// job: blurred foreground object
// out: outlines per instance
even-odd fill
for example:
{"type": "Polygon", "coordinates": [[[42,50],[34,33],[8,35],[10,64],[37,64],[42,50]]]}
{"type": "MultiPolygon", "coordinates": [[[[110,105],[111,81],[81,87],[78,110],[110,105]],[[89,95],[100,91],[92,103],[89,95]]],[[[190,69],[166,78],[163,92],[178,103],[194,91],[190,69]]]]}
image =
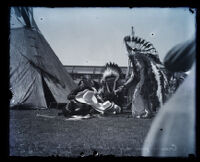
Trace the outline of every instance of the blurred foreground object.
{"type": "Polygon", "coordinates": [[[150,156],[173,157],[187,157],[191,154],[195,155],[195,93],[195,78],[196,64],[192,62],[194,62],[196,53],[195,46],[195,40],[191,40],[184,43],[178,45],[171,49],[166,56],[164,60],[165,66],[171,71],[176,72],[183,71],[187,71],[191,69],[190,73],[185,80],[180,86],[171,99],[161,108],[153,122],[151,127],[144,142],[142,152],[142,156],[150,156]]]}
{"type": "Polygon", "coordinates": [[[169,51],[164,59],[164,64],[167,69],[173,72],[184,72],[189,71],[195,59],[196,47],[196,43],[194,38],[183,43],[181,43],[177,45],[169,51]]]}

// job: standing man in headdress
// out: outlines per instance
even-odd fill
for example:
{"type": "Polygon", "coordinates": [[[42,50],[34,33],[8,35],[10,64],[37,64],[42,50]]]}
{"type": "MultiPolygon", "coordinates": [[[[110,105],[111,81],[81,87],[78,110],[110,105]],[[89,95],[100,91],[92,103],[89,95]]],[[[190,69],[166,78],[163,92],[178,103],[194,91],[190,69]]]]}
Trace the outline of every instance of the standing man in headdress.
{"type": "Polygon", "coordinates": [[[158,109],[162,104],[165,100],[165,93],[168,86],[168,81],[165,72],[161,68],[163,66],[159,58],[156,50],[150,42],[145,41],[145,40],[134,35],[133,26],[132,29],[132,36],[126,36],[124,39],[130,61],[132,65],[132,73],[130,77],[123,86],[119,87],[117,91],[122,91],[126,87],[133,86],[132,107],[132,113],[133,117],[140,118],[146,118],[150,117],[156,113],[158,109]]]}

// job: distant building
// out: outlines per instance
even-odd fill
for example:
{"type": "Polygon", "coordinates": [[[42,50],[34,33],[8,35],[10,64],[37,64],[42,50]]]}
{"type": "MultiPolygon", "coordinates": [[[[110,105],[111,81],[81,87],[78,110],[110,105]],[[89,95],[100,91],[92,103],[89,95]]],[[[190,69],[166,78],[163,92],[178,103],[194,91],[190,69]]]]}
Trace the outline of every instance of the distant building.
{"type": "MultiPolygon", "coordinates": [[[[79,66],[75,65],[69,66],[66,65],[64,66],[67,71],[71,76],[73,80],[74,80],[76,84],[77,83],[81,80],[83,76],[88,75],[90,75],[92,79],[98,82],[101,80],[102,75],[104,68],[104,66],[79,66]]],[[[126,74],[127,70],[127,67],[123,66],[121,67],[120,67],[123,73],[123,78],[125,79],[126,74]]]]}

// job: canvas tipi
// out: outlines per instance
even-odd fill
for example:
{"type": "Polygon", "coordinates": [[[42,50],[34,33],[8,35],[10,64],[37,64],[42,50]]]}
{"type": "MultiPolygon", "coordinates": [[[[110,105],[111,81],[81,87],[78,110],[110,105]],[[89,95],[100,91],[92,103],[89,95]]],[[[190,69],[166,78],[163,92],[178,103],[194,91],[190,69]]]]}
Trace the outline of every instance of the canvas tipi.
{"type": "Polygon", "coordinates": [[[36,24],[33,17],[33,9],[24,7],[11,7],[10,12],[11,15],[10,20],[10,88],[13,96],[10,102],[10,106],[12,107],[16,105],[25,105],[26,107],[39,108],[47,108],[51,102],[62,103],[67,103],[67,96],[71,90],[75,88],[76,86],[74,82],[70,76],[64,68],[62,64],[41,33],[36,24]]]}

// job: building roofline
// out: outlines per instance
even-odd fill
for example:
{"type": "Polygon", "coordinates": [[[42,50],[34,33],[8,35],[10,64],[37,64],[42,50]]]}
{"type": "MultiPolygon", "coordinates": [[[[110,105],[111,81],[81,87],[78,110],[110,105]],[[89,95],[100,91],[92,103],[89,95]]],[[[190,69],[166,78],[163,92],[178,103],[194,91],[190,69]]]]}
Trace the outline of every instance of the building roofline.
{"type": "MultiPolygon", "coordinates": [[[[62,65],[65,67],[88,67],[101,68],[106,67],[104,66],[98,66],[94,65],[96,66],[90,65],[62,65]]],[[[129,66],[118,66],[121,68],[127,68],[129,66]]]]}

